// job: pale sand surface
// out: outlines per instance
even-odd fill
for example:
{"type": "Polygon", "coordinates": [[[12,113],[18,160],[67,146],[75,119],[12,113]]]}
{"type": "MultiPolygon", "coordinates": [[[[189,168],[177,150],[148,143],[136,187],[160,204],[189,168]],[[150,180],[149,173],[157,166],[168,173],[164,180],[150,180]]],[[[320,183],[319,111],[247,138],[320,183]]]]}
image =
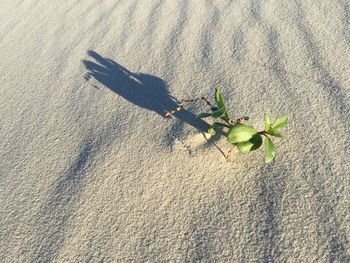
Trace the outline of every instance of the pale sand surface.
{"type": "Polygon", "coordinates": [[[0,0],[0,262],[350,262],[350,2],[346,0],[333,1],[271,0],[199,1],[148,0],[92,1],[0,0]],[[290,124],[284,131],[285,139],[277,141],[277,158],[269,165],[264,164],[263,149],[245,155],[234,152],[233,162],[227,162],[215,144],[225,152],[230,149],[224,137],[207,141],[197,129],[205,127],[204,123],[190,124],[194,114],[205,110],[205,105],[194,104],[176,118],[165,120],[161,116],[165,109],[174,107],[174,99],[190,98],[205,95],[211,98],[217,84],[223,85],[223,92],[234,116],[250,115],[253,123],[262,128],[263,112],[268,111],[273,117],[289,114],[290,124]]]}

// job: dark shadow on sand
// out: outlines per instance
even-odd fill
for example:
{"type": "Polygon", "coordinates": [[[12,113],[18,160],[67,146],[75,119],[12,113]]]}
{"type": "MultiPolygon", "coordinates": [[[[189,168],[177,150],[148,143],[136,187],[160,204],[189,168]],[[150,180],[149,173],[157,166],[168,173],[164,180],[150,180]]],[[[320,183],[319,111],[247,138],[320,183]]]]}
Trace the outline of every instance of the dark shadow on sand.
{"type": "MultiPolygon", "coordinates": [[[[88,50],[89,59],[82,61],[87,70],[86,79],[94,78],[109,89],[130,102],[142,108],[153,111],[162,116],[163,116],[167,110],[174,109],[177,107],[178,100],[170,94],[165,81],[157,77],[148,74],[131,72],[116,62],[108,58],[103,57],[94,51],[88,50]]],[[[200,119],[196,119],[196,115],[186,110],[183,110],[173,115],[177,118],[182,121],[191,125],[202,132],[207,131],[210,126],[204,121],[200,119]]]]}

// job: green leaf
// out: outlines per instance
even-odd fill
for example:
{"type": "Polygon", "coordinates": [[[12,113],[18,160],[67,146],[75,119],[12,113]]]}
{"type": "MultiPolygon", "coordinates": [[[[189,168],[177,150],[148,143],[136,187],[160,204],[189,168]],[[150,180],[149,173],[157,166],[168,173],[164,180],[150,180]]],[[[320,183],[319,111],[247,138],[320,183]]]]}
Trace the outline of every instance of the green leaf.
{"type": "Polygon", "coordinates": [[[218,107],[214,107],[213,106],[212,111],[216,111],[215,108],[218,108],[218,110],[224,110],[223,114],[222,114],[219,116],[216,115],[215,117],[219,117],[223,119],[224,120],[228,120],[229,118],[227,111],[227,109],[221,92],[221,88],[219,87],[218,86],[215,90],[215,100],[217,104],[218,107]]]}
{"type": "Polygon", "coordinates": [[[201,113],[197,115],[199,119],[200,118],[205,118],[211,116],[215,118],[218,118],[224,116],[226,112],[226,108],[224,107],[221,108],[216,110],[209,113],[201,113]]]}
{"type": "Polygon", "coordinates": [[[269,113],[264,113],[264,121],[265,131],[269,131],[269,130],[271,127],[271,120],[268,114],[269,113]]]}
{"type": "Polygon", "coordinates": [[[208,129],[207,133],[211,135],[215,135],[216,133],[215,129],[211,127],[211,128],[208,129]]]}
{"type": "Polygon", "coordinates": [[[288,122],[288,118],[287,115],[285,115],[280,117],[279,117],[272,126],[271,128],[275,130],[278,129],[282,128],[286,126],[288,122]]]}
{"type": "Polygon", "coordinates": [[[270,129],[268,132],[268,134],[272,135],[276,137],[282,138],[283,137],[281,132],[277,130],[273,129],[270,129]]]}
{"type": "Polygon", "coordinates": [[[262,144],[262,138],[260,134],[255,134],[249,141],[238,143],[236,145],[239,151],[243,153],[247,153],[254,150],[259,149],[262,144]]]}
{"type": "Polygon", "coordinates": [[[212,116],[215,118],[218,118],[224,116],[226,112],[226,107],[222,107],[217,110],[212,112],[211,115],[212,116]]]}
{"type": "Polygon", "coordinates": [[[211,114],[213,113],[201,113],[196,116],[199,118],[205,118],[213,115],[211,114]]]}
{"type": "Polygon", "coordinates": [[[253,137],[253,135],[257,134],[257,130],[250,126],[249,126],[242,124],[235,124],[229,131],[227,136],[228,140],[229,143],[234,144],[242,142],[245,142],[249,140],[253,137]]]}
{"type": "Polygon", "coordinates": [[[225,107],[226,108],[223,97],[221,91],[221,87],[220,89],[219,87],[215,89],[215,100],[218,106],[218,108],[220,108],[225,107]]]}
{"type": "Polygon", "coordinates": [[[265,162],[268,163],[269,163],[274,159],[275,155],[275,146],[269,137],[266,136],[265,141],[265,162]]]}

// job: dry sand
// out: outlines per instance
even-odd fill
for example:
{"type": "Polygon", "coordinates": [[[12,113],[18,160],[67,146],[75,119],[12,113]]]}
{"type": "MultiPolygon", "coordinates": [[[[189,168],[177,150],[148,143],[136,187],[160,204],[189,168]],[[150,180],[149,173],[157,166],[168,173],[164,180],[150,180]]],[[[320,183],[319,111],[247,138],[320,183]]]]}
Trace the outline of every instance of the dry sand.
{"type": "Polygon", "coordinates": [[[350,262],[350,4],[348,0],[330,1],[275,0],[197,1],[143,1],[139,0],[97,1],[0,0],[0,208],[0,262],[350,262]],[[165,109],[174,107],[174,99],[190,98],[205,95],[211,97],[215,87],[220,84],[233,116],[251,115],[251,121],[261,129],[263,112],[268,112],[274,117],[288,113],[290,121],[283,140],[277,141],[277,156],[273,163],[265,165],[262,149],[246,155],[235,152],[232,162],[227,162],[218,148],[226,152],[229,148],[224,137],[207,140],[197,129],[205,128],[205,122],[192,123],[193,114],[204,111],[206,105],[194,104],[176,118],[165,120],[161,116],[165,109]]]}

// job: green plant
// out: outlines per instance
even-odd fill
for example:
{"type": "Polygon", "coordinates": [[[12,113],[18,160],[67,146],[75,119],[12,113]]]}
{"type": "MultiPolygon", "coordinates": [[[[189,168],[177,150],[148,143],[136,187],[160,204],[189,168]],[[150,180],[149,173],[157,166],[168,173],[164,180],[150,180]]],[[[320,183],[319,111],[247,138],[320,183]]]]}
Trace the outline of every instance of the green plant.
{"type": "Polygon", "coordinates": [[[204,97],[188,100],[182,100],[176,109],[166,113],[164,117],[168,117],[182,109],[186,104],[203,99],[212,111],[204,113],[200,113],[197,117],[202,118],[213,117],[214,119],[218,119],[221,121],[215,121],[208,130],[207,133],[214,135],[220,130],[228,129],[229,130],[225,134],[229,143],[233,145],[233,147],[226,156],[229,160],[233,148],[236,147],[242,153],[247,153],[260,148],[264,140],[265,148],[265,160],[267,164],[275,158],[275,146],[271,139],[272,136],[282,138],[282,135],[280,129],[286,126],[289,118],[285,115],[278,118],[273,123],[267,113],[264,114],[264,131],[259,131],[245,122],[249,120],[249,117],[244,117],[234,120],[230,119],[220,88],[216,88],[215,95],[216,106],[214,106],[204,97]]]}

